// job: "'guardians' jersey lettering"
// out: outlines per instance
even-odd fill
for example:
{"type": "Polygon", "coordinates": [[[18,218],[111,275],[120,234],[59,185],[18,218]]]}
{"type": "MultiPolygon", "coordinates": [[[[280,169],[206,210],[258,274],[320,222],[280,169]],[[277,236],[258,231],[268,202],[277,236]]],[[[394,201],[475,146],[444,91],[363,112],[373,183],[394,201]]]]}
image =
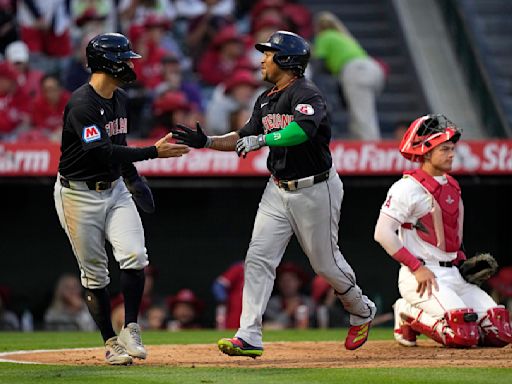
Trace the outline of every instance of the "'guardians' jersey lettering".
{"type": "Polygon", "coordinates": [[[287,114],[272,113],[268,114],[262,118],[262,123],[264,127],[264,132],[265,134],[277,129],[282,129],[288,125],[288,124],[294,120],[294,116],[287,114]]]}

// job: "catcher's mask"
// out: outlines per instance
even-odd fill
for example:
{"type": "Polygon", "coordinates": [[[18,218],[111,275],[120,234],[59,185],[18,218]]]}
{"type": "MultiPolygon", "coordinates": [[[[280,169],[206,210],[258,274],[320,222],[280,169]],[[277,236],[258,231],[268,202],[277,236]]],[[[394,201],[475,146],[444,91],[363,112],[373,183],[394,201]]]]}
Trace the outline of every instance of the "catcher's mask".
{"type": "Polygon", "coordinates": [[[124,35],[117,33],[104,33],[93,38],[88,44],[86,48],[87,64],[92,72],[103,72],[126,83],[132,82],[136,79],[136,75],[132,68],[128,65],[128,60],[141,58],[141,56],[133,51],[129,40],[124,35]]]}
{"type": "Polygon", "coordinates": [[[310,55],[310,48],[308,42],[300,36],[294,33],[286,31],[277,31],[270,36],[267,42],[263,43],[259,43],[254,46],[259,52],[274,51],[273,61],[282,69],[294,69],[302,76],[308,63],[310,55]]]}
{"type": "Polygon", "coordinates": [[[443,114],[429,114],[421,117],[412,122],[405,134],[399,146],[400,153],[407,159],[416,162],[422,162],[424,155],[437,146],[447,141],[457,142],[461,136],[462,130],[449,120],[443,114]]]}

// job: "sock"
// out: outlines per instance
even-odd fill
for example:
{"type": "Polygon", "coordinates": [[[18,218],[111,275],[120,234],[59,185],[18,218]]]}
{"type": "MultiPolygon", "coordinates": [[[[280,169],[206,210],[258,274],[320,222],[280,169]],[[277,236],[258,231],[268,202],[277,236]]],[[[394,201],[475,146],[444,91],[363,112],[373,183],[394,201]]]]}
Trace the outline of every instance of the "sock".
{"type": "Polygon", "coordinates": [[[116,336],[112,326],[111,317],[110,298],[106,288],[102,288],[100,289],[86,289],[86,303],[90,313],[100,331],[103,338],[104,342],[110,338],[116,336]]]}
{"type": "Polygon", "coordinates": [[[138,314],[143,293],[145,280],[144,270],[125,269],[121,271],[120,279],[121,283],[121,290],[124,296],[125,316],[125,326],[132,322],[137,323],[138,314]]]}

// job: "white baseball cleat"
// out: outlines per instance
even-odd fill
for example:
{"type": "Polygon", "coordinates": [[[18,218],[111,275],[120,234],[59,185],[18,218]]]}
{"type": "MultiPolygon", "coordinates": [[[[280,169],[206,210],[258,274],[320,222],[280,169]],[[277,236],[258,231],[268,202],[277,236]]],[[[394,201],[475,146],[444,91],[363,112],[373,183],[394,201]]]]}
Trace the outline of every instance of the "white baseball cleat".
{"type": "Polygon", "coordinates": [[[411,347],[416,346],[416,338],[418,333],[413,330],[408,322],[403,319],[401,307],[406,303],[404,299],[398,299],[393,306],[394,312],[394,319],[395,323],[394,328],[394,337],[396,341],[400,344],[404,346],[411,347]]]}
{"type": "Polygon", "coordinates": [[[105,358],[108,363],[112,365],[129,365],[133,362],[132,358],[128,353],[124,347],[119,343],[117,335],[105,341],[105,347],[106,351],[105,354],[105,358]]]}
{"type": "Polygon", "coordinates": [[[125,328],[124,326],[119,334],[118,339],[120,344],[125,348],[129,355],[136,358],[145,359],[147,355],[146,349],[142,343],[140,332],[140,326],[136,323],[129,323],[125,328]]]}

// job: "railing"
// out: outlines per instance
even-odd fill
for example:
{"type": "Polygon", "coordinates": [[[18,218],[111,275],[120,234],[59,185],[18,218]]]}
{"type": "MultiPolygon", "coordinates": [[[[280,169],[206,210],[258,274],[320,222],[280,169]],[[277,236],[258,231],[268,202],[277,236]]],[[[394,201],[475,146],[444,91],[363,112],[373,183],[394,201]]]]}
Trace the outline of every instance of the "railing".
{"type": "Polygon", "coordinates": [[[440,8],[445,18],[448,30],[450,31],[457,55],[462,66],[471,89],[472,94],[480,108],[480,114],[486,128],[491,135],[497,137],[512,137],[512,129],[509,124],[504,111],[503,106],[498,97],[492,83],[481,52],[477,48],[477,43],[474,37],[470,31],[469,25],[461,13],[456,0],[438,0],[440,8]]]}

